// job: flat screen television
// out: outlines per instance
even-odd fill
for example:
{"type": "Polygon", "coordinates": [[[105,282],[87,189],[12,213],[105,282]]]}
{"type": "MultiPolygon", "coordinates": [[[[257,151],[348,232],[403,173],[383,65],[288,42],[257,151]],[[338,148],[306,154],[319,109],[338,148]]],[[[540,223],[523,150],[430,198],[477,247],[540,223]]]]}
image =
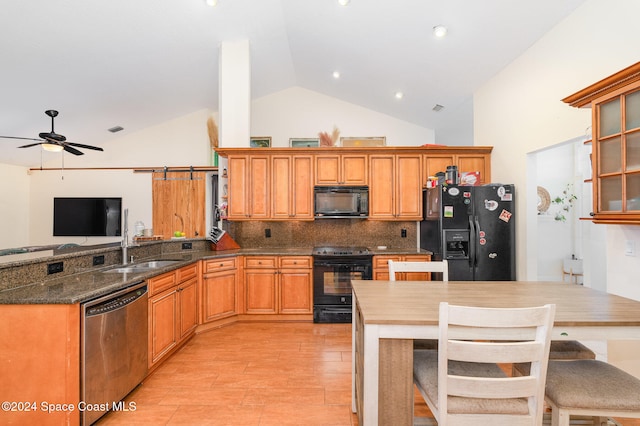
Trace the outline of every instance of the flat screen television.
{"type": "Polygon", "coordinates": [[[122,198],[107,198],[55,197],[53,211],[53,236],[121,236],[122,198]]]}

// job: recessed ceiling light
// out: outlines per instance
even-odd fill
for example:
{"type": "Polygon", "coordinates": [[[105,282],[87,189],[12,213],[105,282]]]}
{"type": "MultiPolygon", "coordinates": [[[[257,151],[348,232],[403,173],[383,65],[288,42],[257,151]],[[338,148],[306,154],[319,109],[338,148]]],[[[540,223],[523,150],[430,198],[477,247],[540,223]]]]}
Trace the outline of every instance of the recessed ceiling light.
{"type": "Polygon", "coordinates": [[[115,126],[113,127],[108,129],[109,132],[114,133],[124,130],[123,127],[119,126],[115,126]]]}
{"type": "Polygon", "coordinates": [[[445,107],[439,104],[437,104],[431,109],[436,112],[440,111],[445,107]]]}
{"type": "Polygon", "coordinates": [[[334,71],[332,74],[333,78],[335,79],[339,79],[340,77],[340,72],[338,71],[334,71]]]}
{"type": "Polygon", "coordinates": [[[342,6],[347,6],[350,2],[350,0],[338,0],[338,3],[342,6]]]}
{"type": "Polygon", "coordinates": [[[398,99],[402,99],[404,95],[402,94],[404,93],[399,91],[395,93],[395,98],[398,99]]]}
{"type": "Polygon", "coordinates": [[[447,29],[445,26],[439,25],[434,27],[433,28],[433,33],[437,38],[441,38],[445,37],[447,33],[447,29]]]}
{"type": "Polygon", "coordinates": [[[215,7],[217,4],[217,0],[205,0],[205,2],[208,6],[215,7]]]}

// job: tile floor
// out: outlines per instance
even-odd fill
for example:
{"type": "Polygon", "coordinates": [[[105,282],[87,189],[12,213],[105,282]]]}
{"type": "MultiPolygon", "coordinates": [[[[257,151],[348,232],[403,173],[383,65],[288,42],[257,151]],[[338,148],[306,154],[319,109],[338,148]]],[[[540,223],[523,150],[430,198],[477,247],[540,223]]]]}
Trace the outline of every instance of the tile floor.
{"type": "MultiPolygon", "coordinates": [[[[253,426],[316,425],[357,425],[357,418],[351,411],[351,324],[271,323],[237,323],[196,335],[179,351],[164,363],[126,398],[126,402],[135,402],[136,411],[109,413],[97,422],[98,426],[119,425],[249,425],[253,426]]],[[[415,412],[416,416],[429,416],[430,412],[417,393],[415,412]]],[[[640,420],[619,421],[622,426],[640,426],[640,420]]]]}

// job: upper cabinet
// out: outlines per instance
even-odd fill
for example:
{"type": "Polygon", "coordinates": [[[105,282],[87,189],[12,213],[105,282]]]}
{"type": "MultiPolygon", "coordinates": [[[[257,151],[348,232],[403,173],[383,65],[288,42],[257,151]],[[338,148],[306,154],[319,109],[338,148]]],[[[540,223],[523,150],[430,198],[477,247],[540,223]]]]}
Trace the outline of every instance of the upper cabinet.
{"type": "Polygon", "coordinates": [[[562,100],[574,107],[590,107],[592,111],[592,146],[593,222],[599,223],[640,224],[640,62],[639,62],[562,100]]]}
{"type": "Polygon", "coordinates": [[[420,220],[422,216],[422,190],[428,177],[440,171],[445,171],[447,166],[456,165],[460,172],[480,172],[480,183],[491,182],[491,147],[454,147],[429,146],[425,147],[359,147],[355,148],[337,147],[309,148],[222,148],[215,150],[222,156],[228,158],[228,220],[314,220],[313,194],[314,186],[352,185],[369,187],[369,219],[382,220],[420,220]]]}
{"type": "Polygon", "coordinates": [[[367,154],[316,154],[315,159],[316,168],[315,179],[315,185],[367,185],[368,181],[367,154]]]}

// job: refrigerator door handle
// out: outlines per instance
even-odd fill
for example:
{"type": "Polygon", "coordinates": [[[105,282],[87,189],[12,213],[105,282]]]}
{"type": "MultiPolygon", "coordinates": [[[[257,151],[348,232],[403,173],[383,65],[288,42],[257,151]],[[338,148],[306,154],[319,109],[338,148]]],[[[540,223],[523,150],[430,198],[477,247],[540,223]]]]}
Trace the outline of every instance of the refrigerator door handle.
{"type": "Polygon", "coordinates": [[[475,236],[476,234],[474,222],[472,219],[472,216],[469,216],[469,231],[470,229],[469,236],[470,239],[469,244],[469,266],[474,268],[476,261],[476,240],[475,236]]]}
{"type": "Polygon", "coordinates": [[[480,241],[480,231],[481,231],[479,222],[477,216],[474,217],[475,225],[475,235],[474,239],[477,246],[474,247],[474,267],[477,266],[478,262],[477,256],[478,256],[479,247],[480,241]]]}

